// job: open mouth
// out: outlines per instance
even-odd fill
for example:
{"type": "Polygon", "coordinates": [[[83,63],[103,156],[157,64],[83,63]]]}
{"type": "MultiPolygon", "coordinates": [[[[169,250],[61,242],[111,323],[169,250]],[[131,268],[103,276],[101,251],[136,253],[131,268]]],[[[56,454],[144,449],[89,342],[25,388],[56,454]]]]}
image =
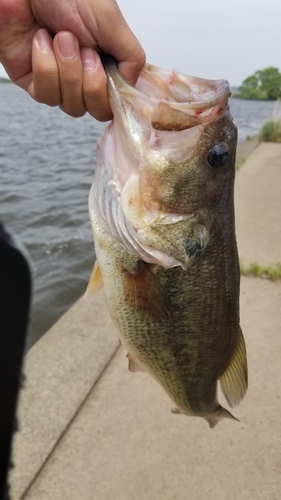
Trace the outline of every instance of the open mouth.
{"type": "Polygon", "coordinates": [[[212,121],[217,118],[222,114],[228,103],[228,99],[232,93],[229,84],[226,80],[209,80],[188,76],[182,75],[174,71],[170,72],[159,69],[152,66],[147,66],[143,71],[137,83],[137,89],[144,93],[151,96],[158,101],[151,115],[151,124],[154,129],[161,130],[175,130],[180,131],[203,123],[212,121]]]}
{"type": "Polygon", "coordinates": [[[134,108],[144,118],[150,120],[150,125],[154,130],[177,131],[183,130],[218,119],[222,114],[227,106],[231,91],[229,83],[225,80],[209,80],[183,75],[175,71],[166,71],[147,64],[144,68],[134,88],[125,82],[115,67],[107,67],[107,73],[109,78],[111,91],[114,95],[114,99],[119,101],[124,113],[124,103],[134,108]],[[123,105],[118,97],[118,92],[122,93],[123,105]]]}

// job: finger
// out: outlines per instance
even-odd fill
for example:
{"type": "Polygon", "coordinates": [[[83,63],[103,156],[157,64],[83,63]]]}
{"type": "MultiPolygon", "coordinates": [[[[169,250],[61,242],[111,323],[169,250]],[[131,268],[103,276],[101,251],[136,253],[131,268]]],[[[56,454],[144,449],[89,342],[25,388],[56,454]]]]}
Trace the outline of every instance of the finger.
{"type": "Polygon", "coordinates": [[[58,68],[53,49],[53,45],[51,37],[45,29],[38,30],[33,39],[32,46],[32,81],[29,86],[28,89],[29,94],[38,102],[47,104],[51,106],[58,106],[61,102],[61,97],[59,77],[58,68]]]}
{"type": "Polygon", "coordinates": [[[98,45],[104,53],[112,55],[118,62],[118,69],[125,80],[131,85],[135,84],[144,65],[146,60],[145,53],[138,40],[127,24],[116,2],[110,5],[108,16],[97,17],[97,34],[96,38],[98,45]]]}
{"type": "Polygon", "coordinates": [[[112,113],[110,107],[107,88],[107,78],[99,56],[95,50],[84,46],[81,50],[81,57],[83,68],[83,92],[84,100],[87,111],[99,121],[106,121],[112,119],[112,113]]]}
{"type": "Polygon", "coordinates": [[[82,65],[78,41],[75,35],[68,31],[62,31],[56,35],[53,42],[54,50],[58,67],[61,92],[62,98],[61,109],[66,113],[74,117],[84,116],[86,110],[83,97],[83,84],[82,65]]]}
{"type": "Polygon", "coordinates": [[[144,66],[146,59],[145,53],[142,48],[138,41],[129,28],[125,31],[120,32],[121,40],[117,36],[118,42],[115,47],[112,47],[111,54],[117,59],[118,63],[118,69],[123,77],[129,84],[134,85],[139,77],[140,73],[144,66]]]}
{"type": "MultiPolygon", "coordinates": [[[[134,47],[139,54],[134,57],[136,58],[132,57],[132,60],[126,59],[124,61],[120,55],[118,66],[120,73],[123,77],[129,84],[134,85],[136,82],[144,66],[146,59],[145,53],[142,48],[134,47]]],[[[117,58],[117,55],[113,54],[116,58],[117,58]]]]}

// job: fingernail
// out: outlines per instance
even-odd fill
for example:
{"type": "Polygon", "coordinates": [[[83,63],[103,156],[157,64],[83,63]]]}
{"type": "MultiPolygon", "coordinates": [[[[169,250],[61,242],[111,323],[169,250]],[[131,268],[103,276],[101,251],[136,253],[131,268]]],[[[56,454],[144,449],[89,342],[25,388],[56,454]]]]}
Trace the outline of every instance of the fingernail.
{"type": "Polygon", "coordinates": [[[58,45],[61,56],[65,59],[71,59],[76,56],[76,55],[78,51],[78,44],[75,37],[74,36],[71,32],[61,32],[57,35],[58,41],[58,45]]]}
{"type": "Polygon", "coordinates": [[[98,61],[98,55],[94,49],[85,47],[81,49],[81,57],[83,69],[85,71],[95,71],[97,67],[98,61]]]}
{"type": "Polygon", "coordinates": [[[38,30],[35,36],[36,38],[36,40],[40,50],[44,52],[48,52],[52,47],[52,43],[51,38],[48,32],[44,29],[39,29],[41,30],[38,30]]]}

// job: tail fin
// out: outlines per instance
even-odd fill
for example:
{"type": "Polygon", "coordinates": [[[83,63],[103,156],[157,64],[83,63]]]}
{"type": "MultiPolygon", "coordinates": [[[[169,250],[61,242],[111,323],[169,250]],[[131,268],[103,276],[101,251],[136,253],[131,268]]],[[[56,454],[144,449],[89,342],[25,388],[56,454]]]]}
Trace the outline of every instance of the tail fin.
{"type": "Polygon", "coordinates": [[[233,419],[239,422],[239,421],[240,420],[235,417],[227,410],[221,406],[219,406],[218,410],[214,413],[209,416],[204,417],[205,420],[209,423],[209,427],[212,428],[214,428],[218,423],[218,422],[224,418],[228,418],[233,419]]]}

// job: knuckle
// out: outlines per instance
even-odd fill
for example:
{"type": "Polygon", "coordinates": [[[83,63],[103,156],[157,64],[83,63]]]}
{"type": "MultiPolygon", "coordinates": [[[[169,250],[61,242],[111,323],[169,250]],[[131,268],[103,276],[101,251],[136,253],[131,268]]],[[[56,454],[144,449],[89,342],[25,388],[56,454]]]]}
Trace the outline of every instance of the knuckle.
{"type": "Polygon", "coordinates": [[[112,114],[108,98],[106,85],[101,82],[93,81],[88,84],[83,85],[83,93],[85,105],[88,112],[96,119],[103,122],[108,121],[112,119],[112,114]]]}
{"type": "Polygon", "coordinates": [[[86,112],[86,110],[84,109],[76,109],[69,107],[68,107],[64,105],[59,105],[60,109],[65,113],[74,118],[78,118],[84,116],[86,112]]]}
{"type": "Polygon", "coordinates": [[[81,81],[80,74],[75,74],[71,73],[64,75],[63,74],[63,78],[61,78],[65,86],[66,85],[69,87],[76,87],[81,86],[81,81]]]}
{"type": "Polygon", "coordinates": [[[91,116],[92,116],[97,120],[101,122],[103,122],[110,121],[112,118],[112,113],[110,110],[106,109],[98,109],[97,107],[93,108],[91,107],[87,107],[87,110],[91,116]]]}
{"type": "Polygon", "coordinates": [[[60,104],[60,100],[51,95],[42,94],[41,92],[36,92],[35,90],[33,98],[36,102],[48,105],[48,106],[53,107],[57,106],[60,104]]]}
{"type": "Polygon", "coordinates": [[[81,110],[79,111],[75,111],[71,113],[71,116],[75,118],[79,118],[85,115],[86,111],[87,110],[81,110]]]}

